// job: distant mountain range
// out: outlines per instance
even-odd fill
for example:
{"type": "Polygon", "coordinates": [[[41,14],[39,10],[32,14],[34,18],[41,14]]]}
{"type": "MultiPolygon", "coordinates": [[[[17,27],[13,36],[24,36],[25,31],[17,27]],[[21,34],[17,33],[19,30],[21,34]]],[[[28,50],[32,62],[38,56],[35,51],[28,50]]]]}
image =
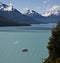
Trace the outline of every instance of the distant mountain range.
{"type": "Polygon", "coordinates": [[[51,11],[47,12],[49,11],[43,13],[42,16],[43,16],[47,17],[52,15],[59,16],[60,15],[60,11],[58,10],[54,10],[56,11],[51,11]]]}
{"type": "Polygon", "coordinates": [[[59,21],[60,21],[60,10],[54,10],[56,11],[46,12],[41,15],[47,18],[45,19],[48,20],[49,24],[51,21],[51,23],[55,23],[59,21]]]}
{"type": "MultiPolygon", "coordinates": [[[[26,24],[38,24],[39,22],[32,18],[25,15],[24,15],[16,9],[14,8],[13,7],[11,3],[8,5],[4,4],[0,2],[0,15],[1,17],[0,18],[4,18],[3,17],[9,20],[8,22],[10,21],[14,21],[12,22],[16,23],[14,22],[19,23],[23,25],[26,24]]],[[[1,20],[0,19],[0,21],[1,21],[1,20]]],[[[4,22],[3,21],[3,23],[4,23],[4,22]]],[[[8,24],[8,23],[7,23],[7,24],[8,24]]]]}
{"type": "Polygon", "coordinates": [[[27,10],[27,12],[23,14],[33,18],[41,23],[55,23],[59,21],[60,19],[60,11],[59,10],[48,12],[48,11],[42,14],[40,14],[33,10],[27,10]]]}
{"type": "Polygon", "coordinates": [[[27,12],[23,14],[30,17],[41,23],[47,23],[43,21],[45,21],[45,17],[33,10],[27,10],[27,12]]]}
{"type": "Polygon", "coordinates": [[[60,11],[59,10],[51,12],[46,12],[42,14],[40,14],[33,10],[27,10],[27,12],[23,14],[13,7],[11,3],[7,5],[8,4],[4,4],[0,2],[0,26],[2,24],[6,25],[4,24],[8,25],[19,25],[23,24],[21,25],[28,24],[34,24],[47,23],[55,23],[59,21],[60,19],[60,11]],[[3,19],[3,20],[2,21],[2,19],[3,19]],[[12,24],[12,23],[13,23],[14,24],[12,24]],[[18,23],[19,23],[20,24],[18,24],[18,23]]]}

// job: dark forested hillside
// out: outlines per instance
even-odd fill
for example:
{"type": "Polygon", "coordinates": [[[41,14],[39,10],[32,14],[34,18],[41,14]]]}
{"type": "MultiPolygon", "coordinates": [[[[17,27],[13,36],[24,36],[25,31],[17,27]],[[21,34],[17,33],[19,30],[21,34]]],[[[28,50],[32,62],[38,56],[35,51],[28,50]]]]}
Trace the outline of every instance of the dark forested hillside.
{"type": "Polygon", "coordinates": [[[48,46],[47,46],[49,53],[49,55],[47,59],[46,58],[44,63],[60,63],[60,24],[59,22],[55,28],[54,27],[51,34],[52,34],[48,43],[48,46]]]}
{"type": "Polygon", "coordinates": [[[30,26],[30,24],[22,23],[15,21],[10,20],[1,16],[0,17],[0,26],[30,26]]]}

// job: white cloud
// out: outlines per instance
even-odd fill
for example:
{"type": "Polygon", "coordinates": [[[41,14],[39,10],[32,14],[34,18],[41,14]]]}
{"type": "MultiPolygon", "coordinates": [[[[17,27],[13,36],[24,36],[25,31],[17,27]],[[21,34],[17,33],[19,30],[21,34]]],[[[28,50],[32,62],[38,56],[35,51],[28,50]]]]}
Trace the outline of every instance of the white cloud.
{"type": "Polygon", "coordinates": [[[44,3],[45,4],[51,0],[46,0],[42,2],[44,3]]]}
{"type": "Polygon", "coordinates": [[[60,9],[60,6],[56,5],[55,5],[50,8],[48,10],[52,11],[60,9]]]}
{"type": "Polygon", "coordinates": [[[47,3],[47,1],[42,2],[45,3],[47,3]]]}

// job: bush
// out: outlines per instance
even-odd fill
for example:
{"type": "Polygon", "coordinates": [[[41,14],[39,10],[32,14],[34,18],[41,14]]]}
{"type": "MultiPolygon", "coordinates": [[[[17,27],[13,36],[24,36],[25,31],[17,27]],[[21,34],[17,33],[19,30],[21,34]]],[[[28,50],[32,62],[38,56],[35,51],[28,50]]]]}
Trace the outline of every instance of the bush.
{"type": "Polygon", "coordinates": [[[59,59],[60,59],[59,57],[60,57],[60,23],[58,23],[56,27],[52,29],[51,37],[50,38],[48,43],[48,45],[47,47],[49,51],[49,55],[47,59],[46,58],[44,63],[60,63],[60,60],[59,59]],[[59,58],[59,59],[58,58],[59,58]]]}

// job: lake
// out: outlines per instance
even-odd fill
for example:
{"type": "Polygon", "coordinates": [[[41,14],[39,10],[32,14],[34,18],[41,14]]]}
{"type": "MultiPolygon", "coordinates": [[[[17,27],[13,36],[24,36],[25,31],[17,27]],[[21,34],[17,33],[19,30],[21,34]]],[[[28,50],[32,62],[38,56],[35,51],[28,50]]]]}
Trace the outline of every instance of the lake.
{"type": "Polygon", "coordinates": [[[23,27],[25,26],[17,27],[0,27],[0,63],[42,63],[42,58],[45,59],[48,55],[48,50],[46,46],[47,46],[49,39],[49,38],[51,35],[51,30],[54,26],[55,28],[55,24],[51,24],[53,23],[49,24],[43,24],[30,26],[23,27]],[[28,52],[22,52],[23,47],[24,48],[27,48],[28,50],[28,52]]]}

